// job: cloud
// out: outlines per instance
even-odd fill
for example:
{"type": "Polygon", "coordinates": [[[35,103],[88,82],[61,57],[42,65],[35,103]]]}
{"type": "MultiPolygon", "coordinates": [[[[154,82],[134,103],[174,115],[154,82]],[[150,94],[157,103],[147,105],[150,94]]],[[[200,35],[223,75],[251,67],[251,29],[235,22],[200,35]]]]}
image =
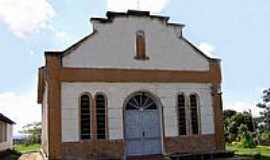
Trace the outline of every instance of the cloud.
{"type": "Polygon", "coordinates": [[[46,0],[0,0],[0,22],[2,22],[6,24],[9,28],[17,37],[24,38],[34,32],[46,27],[50,19],[55,15],[55,11],[48,1],[46,0]]]}
{"type": "Polygon", "coordinates": [[[107,6],[108,10],[119,11],[125,11],[129,9],[145,10],[150,11],[154,13],[158,13],[162,11],[162,10],[166,5],[169,1],[170,0],[107,0],[107,6]]]}
{"type": "Polygon", "coordinates": [[[252,112],[253,116],[257,116],[256,117],[260,115],[260,113],[262,110],[260,108],[256,107],[256,103],[248,102],[242,102],[238,101],[240,102],[236,102],[229,104],[224,104],[224,109],[230,109],[235,110],[239,112],[248,111],[250,110],[252,112]]]}
{"type": "Polygon", "coordinates": [[[218,58],[214,53],[215,47],[208,43],[204,42],[203,42],[199,44],[198,47],[200,50],[208,56],[212,58],[218,58]]]}
{"type": "Polygon", "coordinates": [[[26,93],[23,95],[17,94],[13,92],[8,92],[0,93],[0,113],[4,114],[16,122],[16,124],[14,128],[14,136],[18,135],[18,131],[26,124],[37,121],[41,121],[41,106],[37,104],[36,96],[36,92],[34,91],[30,91],[32,92],[26,93]]]}
{"type": "Polygon", "coordinates": [[[72,37],[71,34],[60,30],[55,27],[51,25],[48,25],[48,28],[51,32],[57,39],[59,41],[63,44],[66,45],[72,41],[72,37]]]}

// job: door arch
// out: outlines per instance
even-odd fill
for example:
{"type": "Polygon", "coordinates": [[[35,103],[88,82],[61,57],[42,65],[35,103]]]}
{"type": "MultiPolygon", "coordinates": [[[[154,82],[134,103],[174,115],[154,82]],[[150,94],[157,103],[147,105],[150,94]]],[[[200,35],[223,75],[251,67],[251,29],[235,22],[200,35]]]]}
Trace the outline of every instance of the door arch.
{"type": "Polygon", "coordinates": [[[162,113],[160,101],[152,94],[148,92],[140,91],[134,93],[127,97],[124,106],[124,131],[126,146],[126,152],[127,156],[145,155],[158,154],[162,154],[162,133],[161,126],[162,122],[161,120],[162,118],[161,113],[162,113]]]}

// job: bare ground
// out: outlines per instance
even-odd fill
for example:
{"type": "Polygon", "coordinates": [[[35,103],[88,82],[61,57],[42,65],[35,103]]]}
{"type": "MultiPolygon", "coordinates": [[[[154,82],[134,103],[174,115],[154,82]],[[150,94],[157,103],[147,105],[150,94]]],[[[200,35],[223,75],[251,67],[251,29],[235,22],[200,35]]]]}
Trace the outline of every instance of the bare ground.
{"type": "Polygon", "coordinates": [[[41,154],[38,152],[34,152],[30,153],[24,154],[17,160],[43,160],[41,154]]]}

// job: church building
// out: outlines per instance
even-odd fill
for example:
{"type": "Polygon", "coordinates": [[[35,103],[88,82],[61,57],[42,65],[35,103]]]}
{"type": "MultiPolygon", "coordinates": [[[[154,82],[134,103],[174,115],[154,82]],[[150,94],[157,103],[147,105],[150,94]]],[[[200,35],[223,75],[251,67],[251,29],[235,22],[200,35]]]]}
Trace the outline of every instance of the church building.
{"type": "Polygon", "coordinates": [[[138,156],[207,153],[213,153],[225,150],[224,139],[221,88],[221,78],[220,59],[209,57],[182,35],[184,25],[169,22],[169,17],[151,14],[147,11],[140,11],[130,10],[126,12],[107,12],[106,18],[91,18],[93,29],[92,33],[83,38],[78,42],[63,51],[45,51],[46,64],[39,69],[38,92],[38,103],[42,105],[42,151],[47,159],[60,160],[115,159],[127,159],[138,156]]]}

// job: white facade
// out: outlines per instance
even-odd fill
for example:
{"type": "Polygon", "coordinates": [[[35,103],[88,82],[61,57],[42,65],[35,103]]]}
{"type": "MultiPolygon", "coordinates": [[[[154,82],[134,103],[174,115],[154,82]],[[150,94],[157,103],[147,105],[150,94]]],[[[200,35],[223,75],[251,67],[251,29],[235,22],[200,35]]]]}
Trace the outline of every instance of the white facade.
{"type": "Polygon", "coordinates": [[[148,69],[171,70],[194,71],[209,71],[209,63],[207,59],[200,54],[185,41],[181,37],[181,27],[173,26],[169,26],[164,22],[160,20],[147,17],[128,16],[130,17],[115,17],[112,23],[102,23],[94,22],[93,27],[96,32],[79,46],[70,53],[63,57],[63,67],[84,68],[108,68],[131,69],[148,69]],[[139,61],[134,58],[136,54],[135,48],[136,32],[140,30],[144,31],[146,40],[146,54],[150,59],[146,61],[139,61]]]}
{"type": "Polygon", "coordinates": [[[12,124],[7,123],[2,121],[0,121],[0,152],[3,151],[10,149],[13,149],[13,139],[12,135],[13,129],[12,124]]]}
{"type": "Polygon", "coordinates": [[[62,91],[61,89],[62,129],[62,142],[79,142],[79,99],[82,94],[87,92],[93,95],[102,92],[107,96],[108,100],[109,139],[123,139],[124,135],[123,118],[123,108],[124,102],[129,95],[138,91],[148,91],[159,98],[163,107],[163,116],[165,136],[167,137],[178,136],[177,117],[177,95],[180,93],[184,93],[187,97],[191,94],[196,93],[199,97],[199,108],[200,115],[199,119],[201,124],[201,134],[214,134],[214,118],[212,105],[211,88],[211,84],[187,83],[69,83],[65,82],[61,84],[62,91]]]}

